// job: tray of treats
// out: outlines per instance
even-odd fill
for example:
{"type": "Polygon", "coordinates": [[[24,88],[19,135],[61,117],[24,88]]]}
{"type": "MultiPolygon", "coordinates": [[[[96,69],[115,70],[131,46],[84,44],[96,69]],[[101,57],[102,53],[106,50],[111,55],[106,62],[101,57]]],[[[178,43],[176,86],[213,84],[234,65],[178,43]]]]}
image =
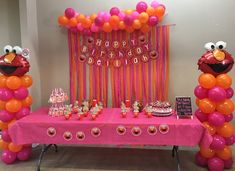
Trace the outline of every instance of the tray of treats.
{"type": "Polygon", "coordinates": [[[150,105],[152,108],[152,115],[155,116],[169,116],[173,114],[173,110],[170,103],[169,102],[165,102],[158,101],[150,103],[150,105]]]}

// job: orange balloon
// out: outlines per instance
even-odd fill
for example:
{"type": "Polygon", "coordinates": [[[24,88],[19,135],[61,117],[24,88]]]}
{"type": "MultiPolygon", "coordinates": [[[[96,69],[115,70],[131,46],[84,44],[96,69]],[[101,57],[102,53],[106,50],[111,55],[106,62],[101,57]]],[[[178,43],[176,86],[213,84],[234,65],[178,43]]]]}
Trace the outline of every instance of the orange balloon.
{"type": "Polygon", "coordinates": [[[215,111],[216,107],[215,103],[211,101],[207,98],[203,98],[205,99],[201,99],[199,102],[199,108],[200,108],[202,112],[207,113],[211,113],[215,111]]]}
{"type": "Polygon", "coordinates": [[[33,81],[31,76],[29,75],[25,75],[21,77],[21,80],[22,86],[26,87],[30,87],[32,85],[33,81]]]}
{"type": "Polygon", "coordinates": [[[1,100],[0,101],[0,110],[5,110],[5,108],[6,102],[1,100]]]}
{"type": "Polygon", "coordinates": [[[216,155],[220,158],[224,160],[227,160],[231,158],[232,156],[232,151],[230,147],[226,146],[223,150],[220,150],[216,151],[216,155]]]}
{"type": "Polygon", "coordinates": [[[229,137],[233,135],[234,131],[233,125],[231,123],[225,122],[222,126],[218,127],[217,128],[217,134],[218,134],[223,137],[229,137]]]}
{"type": "Polygon", "coordinates": [[[3,150],[8,150],[9,143],[4,141],[1,139],[0,140],[0,149],[3,150]]]}
{"type": "Polygon", "coordinates": [[[8,129],[10,129],[10,127],[17,121],[15,119],[9,122],[8,123],[8,129]]]}
{"type": "Polygon", "coordinates": [[[142,26],[141,31],[144,33],[146,33],[150,31],[150,28],[148,24],[146,24],[142,26]]]}
{"type": "Polygon", "coordinates": [[[132,9],[128,9],[124,11],[124,13],[129,15],[132,14],[133,10],[132,9]]]}
{"type": "Polygon", "coordinates": [[[137,19],[136,18],[133,22],[132,27],[135,29],[140,29],[142,26],[141,22],[137,19]]]}
{"type": "Polygon", "coordinates": [[[216,80],[215,78],[212,74],[204,73],[200,75],[198,79],[199,84],[203,87],[207,89],[209,89],[215,86],[216,84],[216,80]]]}
{"type": "Polygon", "coordinates": [[[115,27],[119,25],[120,20],[118,16],[114,15],[110,17],[109,22],[112,27],[115,27]]]}
{"type": "Polygon", "coordinates": [[[129,33],[130,33],[134,32],[134,28],[132,27],[126,27],[125,30],[129,33]]]}
{"type": "Polygon", "coordinates": [[[97,16],[97,14],[93,14],[90,16],[90,19],[93,23],[94,21],[97,16]]]}
{"type": "Polygon", "coordinates": [[[9,89],[14,90],[18,89],[19,87],[20,89],[21,83],[21,79],[19,77],[15,76],[11,76],[9,77],[8,77],[6,81],[6,85],[9,89]]]}
{"type": "Polygon", "coordinates": [[[234,110],[234,106],[233,101],[229,99],[225,99],[223,102],[217,103],[216,108],[217,111],[223,114],[227,115],[233,112],[234,110]]]}
{"type": "Polygon", "coordinates": [[[216,132],[216,127],[211,125],[207,122],[203,122],[204,127],[207,129],[210,134],[210,135],[214,135],[216,132]]]}
{"type": "Polygon", "coordinates": [[[154,9],[154,15],[158,17],[158,18],[163,17],[163,16],[165,12],[165,8],[162,6],[158,6],[158,7],[154,9]]]}
{"type": "Polygon", "coordinates": [[[154,11],[155,9],[153,7],[149,6],[146,11],[149,16],[153,16],[154,15],[154,11]]]}
{"type": "Polygon", "coordinates": [[[102,29],[103,27],[103,31],[107,32],[111,32],[112,30],[112,26],[107,22],[104,23],[102,29]]]}
{"type": "Polygon", "coordinates": [[[58,23],[63,26],[66,26],[67,25],[69,21],[67,17],[65,16],[59,16],[58,19],[58,23]]]}
{"type": "Polygon", "coordinates": [[[196,104],[199,108],[199,105],[200,99],[196,98],[196,104]]]}
{"type": "Polygon", "coordinates": [[[231,86],[232,82],[232,79],[229,75],[225,74],[221,74],[217,76],[216,79],[216,85],[225,89],[227,89],[231,86]]]}
{"type": "Polygon", "coordinates": [[[21,151],[21,150],[23,146],[21,145],[17,145],[11,142],[8,147],[10,151],[15,152],[17,152],[21,151]]]}
{"type": "Polygon", "coordinates": [[[122,30],[125,29],[126,26],[125,25],[124,21],[120,21],[118,27],[118,28],[122,30]]]}
{"type": "Polygon", "coordinates": [[[92,23],[90,19],[88,18],[86,18],[82,24],[83,27],[85,28],[89,28],[90,27],[92,23]]]}
{"type": "Polygon", "coordinates": [[[68,23],[68,25],[72,27],[76,27],[77,25],[77,21],[75,17],[74,17],[70,19],[68,23]]]}
{"type": "Polygon", "coordinates": [[[201,146],[200,149],[200,153],[203,157],[207,158],[211,158],[215,155],[215,151],[211,149],[207,148],[201,146]]]}
{"type": "Polygon", "coordinates": [[[8,129],[8,123],[0,121],[0,128],[1,130],[5,130],[8,129]]]}
{"type": "Polygon", "coordinates": [[[148,22],[149,16],[146,12],[142,12],[139,16],[138,18],[141,23],[143,23],[143,24],[148,22]]]}
{"type": "Polygon", "coordinates": [[[13,99],[9,100],[6,104],[6,109],[8,112],[12,112],[13,113],[17,112],[21,109],[22,105],[22,104],[19,100],[13,99]]]}
{"type": "Polygon", "coordinates": [[[77,22],[82,23],[86,20],[86,19],[85,15],[81,14],[76,17],[77,21],[77,22]]]}
{"type": "Polygon", "coordinates": [[[22,106],[24,107],[28,107],[31,106],[33,101],[32,96],[29,95],[29,96],[25,98],[22,102],[22,106]]]}
{"type": "Polygon", "coordinates": [[[6,87],[6,83],[7,77],[3,75],[0,75],[0,88],[5,88],[6,87]]]}

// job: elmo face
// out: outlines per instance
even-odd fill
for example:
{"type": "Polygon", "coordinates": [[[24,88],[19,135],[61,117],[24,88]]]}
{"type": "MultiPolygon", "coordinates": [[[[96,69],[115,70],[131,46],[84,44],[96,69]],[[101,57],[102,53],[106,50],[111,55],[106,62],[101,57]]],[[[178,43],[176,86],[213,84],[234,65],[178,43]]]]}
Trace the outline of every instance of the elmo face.
{"type": "Polygon", "coordinates": [[[222,41],[218,41],[215,46],[212,42],[206,44],[205,47],[207,50],[208,51],[204,54],[203,54],[201,58],[199,59],[198,64],[200,70],[205,73],[209,73],[215,76],[229,72],[232,68],[234,63],[233,57],[226,51],[225,52],[226,44],[226,43],[222,41]]]}
{"type": "Polygon", "coordinates": [[[17,46],[16,45],[13,49],[11,46],[7,45],[4,49],[5,55],[1,56],[0,59],[0,71],[3,75],[8,76],[22,76],[29,71],[29,67],[30,67],[29,63],[26,58],[27,54],[23,56],[23,52],[21,48],[17,46]]]}

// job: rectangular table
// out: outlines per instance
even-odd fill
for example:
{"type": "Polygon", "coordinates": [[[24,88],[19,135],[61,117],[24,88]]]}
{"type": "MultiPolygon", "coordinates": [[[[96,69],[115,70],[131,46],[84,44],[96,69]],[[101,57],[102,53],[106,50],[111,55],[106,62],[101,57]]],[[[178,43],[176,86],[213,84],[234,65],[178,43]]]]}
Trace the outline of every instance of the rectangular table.
{"type": "MultiPolygon", "coordinates": [[[[173,152],[178,152],[178,146],[194,146],[201,143],[208,147],[212,139],[198,119],[194,117],[193,119],[176,119],[176,114],[168,117],[157,117],[147,118],[147,116],[140,112],[138,119],[133,117],[132,113],[128,113],[126,118],[122,118],[120,114],[121,110],[118,108],[105,108],[102,113],[96,120],[92,120],[90,116],[79,121],[74,114],[70,120],[65,120],[64,117],[54,117],[48,116],[48,108],[44,107],[39,109],[31,114],[15,122],[9,130],[12,140],[16,144],[29,144],[33,143],[48,144],[81,144],[124,145],[167,145],[174,146],[173,152]]],[[[50,146],[44,146],[44,151],[50,146]]]]}

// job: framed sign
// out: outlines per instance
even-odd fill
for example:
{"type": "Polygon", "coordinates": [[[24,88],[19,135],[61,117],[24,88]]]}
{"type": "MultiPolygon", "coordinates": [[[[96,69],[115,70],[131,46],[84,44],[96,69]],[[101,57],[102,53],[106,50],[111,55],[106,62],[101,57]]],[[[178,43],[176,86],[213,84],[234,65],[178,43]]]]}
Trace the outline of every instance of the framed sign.
{"type": "Polygon", "coordinates": [[[193,118],[192,112],[191,97],[185,96],[178,96],[180,97],[176,97],[176,104],[177,120],[180,117],[188,117],[193,118]]]}

